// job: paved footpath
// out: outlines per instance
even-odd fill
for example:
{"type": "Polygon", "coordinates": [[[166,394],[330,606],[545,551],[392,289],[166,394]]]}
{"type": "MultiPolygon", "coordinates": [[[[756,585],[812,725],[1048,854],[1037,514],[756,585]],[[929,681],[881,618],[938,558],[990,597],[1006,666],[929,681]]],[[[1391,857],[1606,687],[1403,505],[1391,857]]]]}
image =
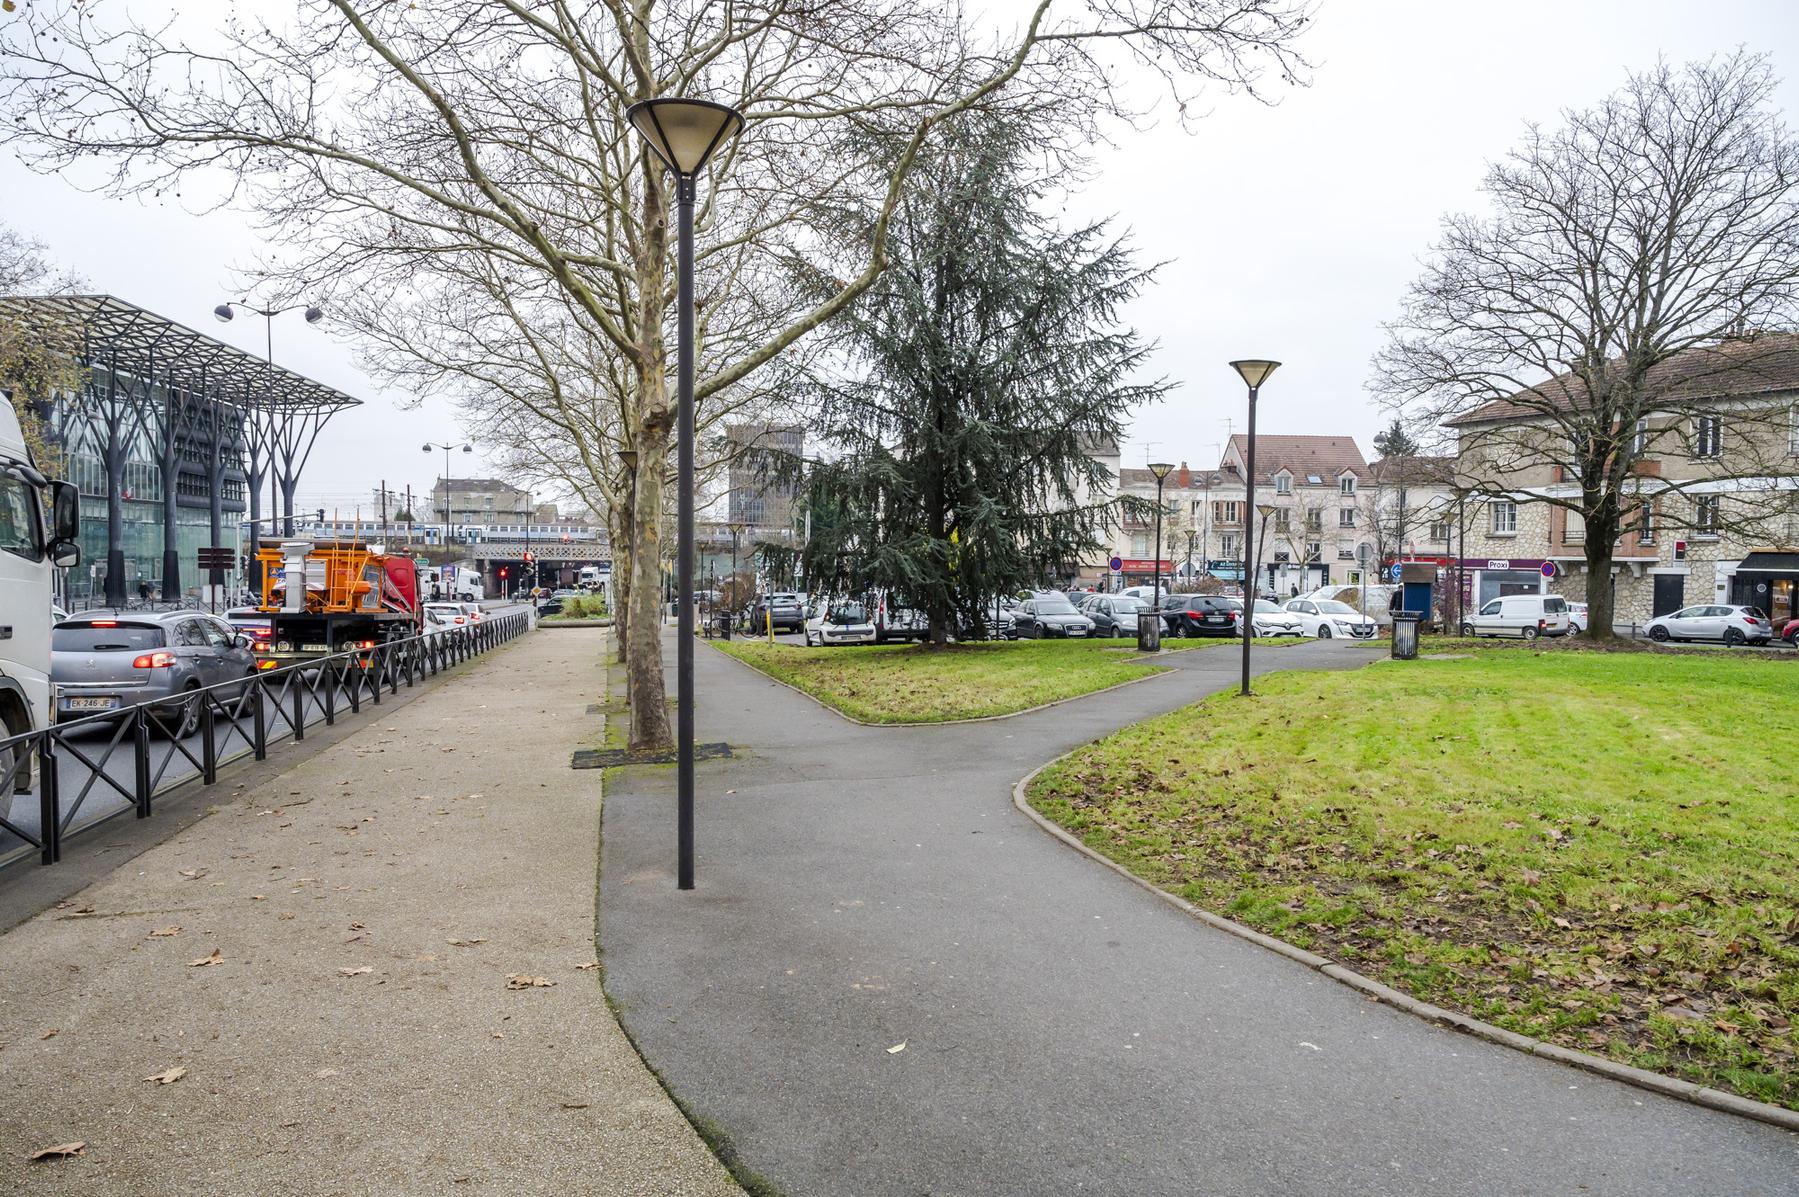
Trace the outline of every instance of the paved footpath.
{"type": "Polygon", "coordinates": [[[603,631],[539,631],[434,683],[425,693],[252,790],[221,783],[220,809],[53,909],[0,937],[0,1193],[109,1195],[542,1194],[741,1194],[635,1054],[605,1005],[593,959],[599,774],[569,769],[570,750],[598,739],[599,719],[584,710],[603,693],[603,631]],[[32,1150],[76,1139],[88,1144],[79,1158],[29,1164],[32,1150]],[[545,978],[554,985],[509,991],[508,974],[545,978]],[[171,1084],[144,1080],[185,1068],[171,1084]]]}
{"type": "MultiPolygon", "coordinates": [[[[601,940],[607,987],[637,1043],[671,1089],[727,1135],[745,1163],[787,1195],[1183,1194],[1799,1194],[1799,1135],[1613,1083],[1412,1019],[1277,955],[1199,924],[1047,836],[1011,806],[1013,783],[1049,757],[1124,725],[1234,684],[1235,653],[1208,647],[1170,656],[1181,672],[1012,720],[931,728],[859,728],[718,653],[701,648],[697,673],[700,739],[730,741],[739,755],[698,767],[699,889],[675,891],[671,770],[631,769],[607,786],[603,840],[601,940]]],[[[1259,654],[1264,665],[1310,668],[1359,665],[1372,654],[1345,644],[1310,645],[1259,654]]]]}

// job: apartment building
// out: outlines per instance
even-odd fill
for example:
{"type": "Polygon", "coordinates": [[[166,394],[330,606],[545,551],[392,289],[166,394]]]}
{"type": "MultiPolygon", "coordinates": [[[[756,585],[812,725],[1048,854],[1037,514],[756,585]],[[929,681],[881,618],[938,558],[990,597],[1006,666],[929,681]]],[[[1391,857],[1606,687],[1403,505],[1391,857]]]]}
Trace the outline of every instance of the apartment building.
{"type": "MultiPolygon", "coordinates": [[[[1668,364],[1664,401],[1626,432],[1632,504],[1616,541],[1610,577],[1616,626],[1623,628],[1700,602],[1758,605],[1777,620],[1799,616],[1799,360],[1799,337],[1786,334],[1751,334],[1692,351],[1668,364]]],[[[1546,591],[1586,602],[1593,584],[1586,561],[1586,530],[1579,514],[1548,500],[1576,498],[1578,491],[1551,445],[1538,456],[1517,449],[1547,434],[1544,416],[1501,401],[1454,421],[1462,443],[1455,474],[1471,490],[1464,505],[1465,547],[1442,561],[1464,579],[1463,600],[1473,608],[1501,594],[1546,591]],[[1510,468],[1495,468],[1496,443],[1510,468]]]]}

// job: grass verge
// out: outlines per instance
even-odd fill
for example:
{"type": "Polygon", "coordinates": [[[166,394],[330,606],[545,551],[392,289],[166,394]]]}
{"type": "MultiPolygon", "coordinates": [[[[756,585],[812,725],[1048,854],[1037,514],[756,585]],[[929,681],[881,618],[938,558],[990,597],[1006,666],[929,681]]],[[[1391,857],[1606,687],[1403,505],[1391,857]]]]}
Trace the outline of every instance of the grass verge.
{"type": "Polygon", "coordinates": [[[1036,808],[1133,872],[1195,903],[1353,967],[1431,1003],[1462,1010],[1511,1030],[1799,1110],[1794,1014],[1799,1008],[1799,781],[1792,667],[1779,660],[1627,653],[1479,652],[1460,660],[1383,663],[1354,673],[1264,677],[1252,702],[1223,696],[1138,725],[1082,750],[1040,774],[1028,798],[1036,808]]]}
{"type": "MultiPolygon", "coordinates": [[[[1129,651],[1132,641],[1122,639],[985,642],[946,646],[902,645],[808,648],[753,639],[712,642],[714,646],[854,718],[875,723],[926,723],[1009,714],[1164,672],[1166,668],[1129,651]]],[[[1164,640],[1165,652],[1239,643],[1225,638],[1164,640]]]]}

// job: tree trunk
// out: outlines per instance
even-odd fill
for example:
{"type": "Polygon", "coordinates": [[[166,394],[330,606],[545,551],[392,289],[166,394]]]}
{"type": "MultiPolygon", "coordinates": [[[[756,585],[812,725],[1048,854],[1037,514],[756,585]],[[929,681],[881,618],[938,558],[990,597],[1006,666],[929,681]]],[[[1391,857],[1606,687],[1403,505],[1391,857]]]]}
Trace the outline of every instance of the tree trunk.
{"type": "Polygon", "coordinates": [[[631,719],[630,748],[636,750],[671,747],[673,741],[666,706],[661,644],[661,544],[663,479],[669,436],[665,424],[647,422],[638,432],[639,465],[634,491],[634,510],[632,518],[630,604],[627,626],[626,659],[631,719]]]}
{"type": "Polygon", "coordinates": [[[1596,526],[1590,523],[1586,527],[1585,553],[1587,565],[1587,584],[1588,624],[1585,636],[1596,641],[1616,640],[1613,626],[1614,614],[1614,588],[1612,582],[1612,566],[1616,526],[1596,526]]]}
{"type": "MultiPolygon", "coordinates": [[[[627,639],[629,624],[629,602],[633,589],[631,585],[631,572],[634,559],[631,537],[632,520],[628,506],[619,506],[610,511],[608,520],[613,560],[613,592],[611,596],[617,664],[627,664],[627,639]]],[[[628,477],[624,489],[626,495],[634,495],[634,484],[628,477]]]]}

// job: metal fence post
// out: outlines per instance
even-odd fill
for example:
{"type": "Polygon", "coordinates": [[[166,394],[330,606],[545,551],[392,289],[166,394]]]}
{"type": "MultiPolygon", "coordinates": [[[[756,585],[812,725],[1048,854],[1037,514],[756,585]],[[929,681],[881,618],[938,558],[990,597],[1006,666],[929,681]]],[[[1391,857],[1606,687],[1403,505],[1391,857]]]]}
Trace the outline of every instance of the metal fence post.
{"type": "Polygon", "coordinates": [[[342,683],[343,673],[343,661],[329,662],[322,675],[326,682],[324,697],[324,708],[325,722],[328,727],[335,723],[337,691],[342,683]]]}
{"type": "Polygon", "coordinates": [[[42,841],[42,863],[49,866],[60,858],[61,829],[59,803],[59,779],[52,735],[45,732],[38,741],[40,777],[39,786],[39,812],[42,841]]]}
{"type": "Polygon", "coordinates": [[[290,675],[293,686],[293,738],[297,741],[304,740],[305,718],[305,682],[298,667],[293,667],[293,671],[290,675]]]}
{"type": "Polygon", "coordinates": [[[203,694],[201,698],[202,703],[201,720],[202,750],[202,783],[209,786],[217,782],[217,748],[215,730],[216,712],[210,694],[203,694]]]}
{"type": "Polygon", "coordinates": [[[134,749],[136,817],[142,819],[151,814],[152,790],[149,755],[149,707],[139,704],[135,709],[133,738],[134,749]]]}
{"type": "Polygon", "coordinates": [[[348,689],[348,695],[351,713],[357,715],[360,711],[360,693],[365,681],[366,670],[362,668],[362,662],[359,656],[353,663],[358,667],[353,683],[348,689]]]}
{"type": "Polygon", "coordinates": [[[252,744],[254,760],[260,761],[265,760],[267,756],[267,721],[265,701],[268,697],[267,687],[262,681],[263,674],[258,672],[254,687],[253,722],[253,735],[252,744]]]}

